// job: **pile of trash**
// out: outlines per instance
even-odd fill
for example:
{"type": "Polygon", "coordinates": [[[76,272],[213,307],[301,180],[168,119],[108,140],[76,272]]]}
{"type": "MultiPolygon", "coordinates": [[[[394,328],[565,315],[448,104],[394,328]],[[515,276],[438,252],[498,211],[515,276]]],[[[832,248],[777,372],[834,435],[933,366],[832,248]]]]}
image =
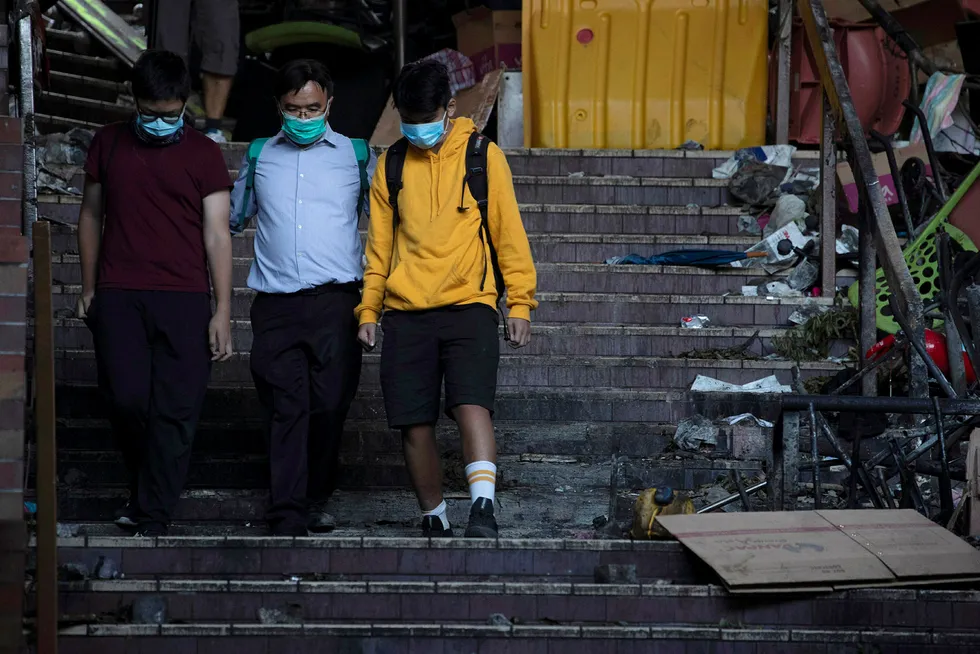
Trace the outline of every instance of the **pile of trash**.
{"type": "Polygon", "coordinates": [[[81,195],[82,191],[73,182],[74,178],[82,172],[94,134],[91,129],[75,128],[68,132],[37,136],[38,193],[44,193],[64,195],[81,195]]]}

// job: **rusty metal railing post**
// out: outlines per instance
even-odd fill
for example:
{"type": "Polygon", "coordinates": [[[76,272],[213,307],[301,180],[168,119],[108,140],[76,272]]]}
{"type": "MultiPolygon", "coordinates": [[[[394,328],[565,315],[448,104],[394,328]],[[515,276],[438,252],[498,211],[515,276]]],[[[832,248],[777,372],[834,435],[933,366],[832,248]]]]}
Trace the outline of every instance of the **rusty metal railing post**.
{"type": "Polygon", "coordinates": [[[38,505],[36,536],[37,540],[37,574],[36,578],[38,654],[56,654],[58,626],[57,545],[57,492],[54,336],[52,288],[53,281],[50,222],[37,221],[33,236],[34,278],[34,320],[35,416],[37,447],[37,465],[36,482],[38,505]]]}
{"type": "Polygon", "coordinates": [[[776,98],[775,143],[780,144],[787,144],[789,140],[789,121],[791,77],[792,27],[794,4],[794,0],[779,0],[779,28],[777,44],[777,83],[776,98]]]}
{"type": "MultiPolygon", "coordinates": [[[[867,225],[870,229],[887,282],[908,327],[908,338],[924,345],[924,315],[922,298],[905,262],[900,244],[884,200],[860,119],[855,109],[845,74],[834,43],[828,19],[821,0],[799,0],[799,7],[806,33],[834,119],[842,137],[848,145],[849,160],[860,194],[860,204],[867,218],[867,225]]],[[[927,379],[924,362],[913,354],[910,358],[910,392],[913,397],[924,397],[927,392],[927,379]]],[[[873,279],[870,286],[875,287],[873,279]]]]}
{"type": "Polygon", "coordinates": [[[826,94],[824,92],[820,151],[821,163],[820,175],[821,193],[821,208],[820,237],[822,296],[833,298],[836,293],[836,243],[837,215],[836,174],[837,158],[835,138],[836,130],[834,120],[826,94]]]}

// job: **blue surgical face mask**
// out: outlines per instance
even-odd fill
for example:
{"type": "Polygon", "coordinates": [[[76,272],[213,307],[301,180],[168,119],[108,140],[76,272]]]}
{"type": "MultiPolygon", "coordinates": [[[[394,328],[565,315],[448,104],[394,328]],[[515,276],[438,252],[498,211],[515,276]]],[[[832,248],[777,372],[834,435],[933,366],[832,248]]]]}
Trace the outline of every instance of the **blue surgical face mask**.
{"type": "Polygon", "coordinates": [[[159,117],[149,116],[138,113],[136,120],[137,127],[143,134],[152,139],[159,140],[166,140],[172,137],[184,127],[183,113],[175,122],[170,122],[159,117]]]}
{"type": "Polygon", "coordinates": [[[411,144],[420,149],[429,149],[435,146],[443,136],[446,130],[446,120],[448,117],[448,111],[442,119],[434,122],[421,124],[411,124],[401,123],[401,133],[411,144]]]}

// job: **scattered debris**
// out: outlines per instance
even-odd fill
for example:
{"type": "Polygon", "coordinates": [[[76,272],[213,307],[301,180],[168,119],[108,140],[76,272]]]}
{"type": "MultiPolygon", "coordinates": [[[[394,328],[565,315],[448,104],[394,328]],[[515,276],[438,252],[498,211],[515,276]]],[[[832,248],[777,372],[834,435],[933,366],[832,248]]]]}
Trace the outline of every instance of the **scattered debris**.
{"type": "Polygon", "coordinates": [[[492,626],[504,627],[508,627],[513,625],[512,621],[504,615],[500,613],[494,613],[489,616],[487,623],[492,626]]]}
{"type": "Polygon", "coordinates": [[[161,625],[167,623],[169,614],[167,601],[165,597],[159,596],[143,596],[135,600],[132,606],[132,622],[136,624],[152,624],[161,625]]]}
{"type": "Polygon", "coordinates": [[[741,149],[737,151],[723,164],[714,169],[712,175],[714,179],[730,179],[747,165],[754,164],[761,164],[775,167],[790,168],[792,164],[792,157],[796,151],[795,146],[785,145],[768,145],[741,149]]]}
{"type": "Polygon", "coordinates": [[[596,584],[636,584],[638,581],[637,572],[637,568],[635,564],[604,564],[596,567],[594,571],[594,580],[596,584]]]}
{"type": "Polygon", "coordinates": [[[693,140],[689,140],[684,143],[676,148],[677,150],[694,151],[699,151],[704,150],[704,146],[700,143],[693,140]]]}
{"type": "Polygon", "coordinates": [[[760,224],[760,218],[747,214],[743,214],[738,217],[737,222],[738,230],[739,232],[755,236],[762,236],[763,228],[760,224]]]}
{"type": "Polygon", "coordinates": [[[719,348],[700,350],[693,350],[680,354],[677,358],[688,359],[736,360],[734,359],[749,360],[754,360],[760,357],[749,349],[761,341],[758,330],[742,344],[728,348],[719,348]]]}
{"type": "Polygon", "coordinates": [[[780,336],[776,335],[771,338],[771,345],[775,352],[789,360],[800,361],[826,359],[829,355],[830,347],[834,340],[854,339],[857,333],[858,315],[856,308],[835,308],[811,317],[808,321],[789,330],[780,336]]]}
{"type": "Polygon", "coordinates": [[[763,232],[764,237],[768,237],[778,230],[792,223],[796,223],[798,227],[803,228],[805,225],[805,219],[807,215],[805,202],[797,196],[788,194],[782,196],[777,200],[774,208],[770,214],[770,218],[763,232]]]}
{"type": "Polygon", "coordinates": [[[724,419],[728,424],[733,426],[742,422],[748,421],[750,420],[755,422],[758,426],[766,428],[774,428],[774,423],[759,418],[750,413],[745,413],[729,417],[724,419]]]}
{"type": "Polygon", "coordinates": [[[807,259],[805,259],[796,266],[787,278],[787,283],[790,288],[801,292],[811,289],[817,281],[819,277],[820,271],[818,265],[807,259]]]}
{"type": "Polygon", "coordinates": [[[633,523],[630,535],[636,540],[655,540],[672,538],[669,534],[659,523],[658,518],[671,515],[693,514],[695,510],[693,502],[688,494],[681,492],[676,492],[670,487],[648,489],[642,492],[635,502],[633,510],[633,523]]]}
{"type": "Polygon", "coordinates": [[[57,523],[57,538],[73,538],[78,536],[80,531],[80,526],[76,524],[57,523]]]}
{"type": "Polygon", "coordinates": [[[79,581],[88,579],[91,575],[89,568],[85,563],[79,562],[70,562],[59,565],[59,579],[63,581],[79,581]]]}
{"type": "Polygon", "coordinates": [[[120,578],[121,574],[117,565],[114,559],[100,555],[94,570],[94,577],[101,580],[110,580],[120,578]]]}
{"type": "Polygon", "coordinates": [[[768,203],[771,197],[776,194],[789,172],[788,168],[768,165],[763,163],[749,162],[740,168],[731,178],[729,184],[729,191],[738,200],[750,206],[760,206],[768,203]]]}
{"type": "Polygon", "coordinates": [[[781,384],[774,375],[752,382],[740,385],[722,381],[702,375],[698,375],[695,380],[690,390],[694,392],[718,392],[741,393],[789,393],[793,391],[790,386],[781,384]]]}
{"type": "Polygon", "coordinates": [[[706,315],[696,315],[694,316],[689,316],[681,318],[681,327],[687,329],[702,329],[710,326],[711,321],[706,315]]]}
{"type": "Polygon", "coordinates": [[[848,225],[843,225],[841,229],[841,235],[836,241],[836,253],[839,255],[845,255],[858,254],[859,250],[859,233],[856,227],[848,225]]]}
{"type": "Polygon", "coordinates": [[[713,451],[717,446],[718,442],[719,428],[709,419],[701,415],[697,414],[679,421],[672,441],[681,449],[694,452],[713,451]]]}
{"type": "Polygon", "coordinates": [[[295,603],[288,603],[285,610],[277,609],[271,609],[262,607],[257,610],[257,617],[260,623],[268,625],[279,624],[298,624],[303,622],[302,609],[302,605],[295,603]]]}
{"type": "Polygon", "coordinates": [[[790,223],[771,234],[763,240],[748,250],[748,252],[761,252],[765,254],[764,258],[751,258],[740,261],[734,261],[731,265],[735,267],[746,267],[763,263],[774,263],[783,262],[795,256],[795,249],[803,249],[811,239],[805,236],[795,223],[790,223]]]}

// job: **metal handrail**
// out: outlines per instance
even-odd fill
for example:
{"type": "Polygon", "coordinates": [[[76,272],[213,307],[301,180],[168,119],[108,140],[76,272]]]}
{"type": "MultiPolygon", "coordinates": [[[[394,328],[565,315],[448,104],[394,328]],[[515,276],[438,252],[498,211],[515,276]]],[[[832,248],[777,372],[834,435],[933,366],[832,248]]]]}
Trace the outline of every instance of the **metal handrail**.
{"type": "MultiPolygon", "coordinates": [[[[896,320],[902,325],[909,339],[925,346],[925,326],[923,301],[906,263],[898,237],[887,209],[861,122],[855,108],[822,0],[799,0],[798,8],[804,24],[806,37],[819,72],[828,112],[827,119],[832,121],[844,143],[859,191],[861,224],[860,307],[860,346],[863,365],[866,351],[877,341],[875,261],[878,257],[894,301],[892,305],[896,320]]],[[[928,390],[925,362],[913,352],[918,348],[909,348],[910,397],[926,397],[928,390]]],[[[864,388],[866,395],[873,394],[872,377],[864,388]]],[[[832,183],[827,178],[823,184],[832,183]]]]}

